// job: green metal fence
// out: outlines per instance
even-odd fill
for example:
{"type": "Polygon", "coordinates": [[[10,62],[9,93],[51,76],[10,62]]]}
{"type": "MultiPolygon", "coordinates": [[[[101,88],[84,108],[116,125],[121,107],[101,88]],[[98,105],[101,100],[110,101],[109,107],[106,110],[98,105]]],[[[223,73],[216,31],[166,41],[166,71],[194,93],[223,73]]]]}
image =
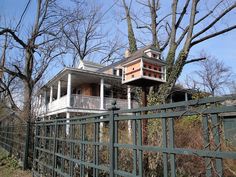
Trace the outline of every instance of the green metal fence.
{"type": "MultiPolygon", "coordinates": [[[[203,163],[203,168],[199,168],[198,176],[227,176],[229,167],[228,162],[234,165],[236,158],[236,150],[231,147],[230,150],[226,148],[223,137],[222,119],[221,114],[228,112],[236,112],[236,106],[225,105],[225,100],[235,100],[236,96],[212,98],[167,104],[122,111],[118,110],[113,106],[110,112],[89,116],[78,117],[67,119],[58,119],[36,122],[36,127],[33,176],[61,176],[65,177],[74,176],[111,176],[109,177],[118,176],[130,177],[145,176],[170,176],[174,177],[181,173],[181,164],[189,156],[201,159],[192,163],[203,163]],[[203,148],[185,147],[177,147],[175,139],[176,137],[175,132],[178,122],[185,119],[194,119],[201,123],[201,128],[197,131],[201,132],[203,141],[201,147],[203,148]],[[156,171],[154,175],[149,172],[150,166],[156,163],[160,163],[158,168],[154,167],[156,171]],[[148,132],[143,132],[143,121],[148,119],[149,125],[148,132]],[[152,139],[151,143],[144,144],[143,139],[145,135],[152,139]],[[149,135],[151,129],[156,132],[156,138],[153,134],[149,135]]],[[[196,139],[193,135],[192,140],[196,139]]],[[[189,131],[191,133],[191,126],[189,131]]],[[[187,174],[193,176],[193,174],[187,174]]]]}
{"type": "Polygon", "coordinates": [[[34,125],[33,123],[25,122],[13,116],[1,120],[0,123],[0,147],[1,147],[8,151],[10,156],[13,156],[21,162],[23,169],[27,169],[32,167],[33,155],[33,150],[34,130],[34,125]]]}

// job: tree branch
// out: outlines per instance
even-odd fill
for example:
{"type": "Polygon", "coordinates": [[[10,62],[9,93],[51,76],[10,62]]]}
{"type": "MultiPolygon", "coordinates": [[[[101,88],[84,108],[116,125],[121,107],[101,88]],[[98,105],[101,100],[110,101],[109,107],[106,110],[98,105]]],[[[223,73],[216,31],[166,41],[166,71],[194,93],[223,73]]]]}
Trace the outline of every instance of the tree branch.
{"type": "Polygon", "coordinates": [[[181,13],[179,18],[178,19],[177,23],[176,24],[176,28],[178,28],[187,10],[188,6],[190,2],[190,0],[186,0],[186,2],[181,13]]]}
{"type": "Polygon", "coordinates": [[[201,61],[206,59],[206,57],[202,57],[200,58],[192,59],[185,62],[184,65],[195,62],[201,61]]]}
{"type": "Polygon", "coordinates": [[[191,45],[192,46],[193,46],[201,42],[202,42],[211,38],[213,38],[219,35],[223,34],[232,30],[236,29],[236,25],[235,25],[233,26],[232,26],[223,30],[217,32],[206,36],[202,38],[192,42],[191,45]]]}
{"type": "Polygon", "coordinates": [[[212,27],[221,19],[227,14],[235,8],[236,8],[236,3],[235,3],[223,12],[213,21],[207,26],[192,37],[192,39],[194,39],[210,29],[212,27]]]}
{"type": "Polygon", "coordinates": [[[14,31],[8,28],[6,28],[0,31],[0,35],[2,35],[6,33],[12,34],[11,35],[17,43],[18,43],[24,48],[28,47],[27,46],[23,41],[24,40],[22,40],[16,35],[14,31]]]}

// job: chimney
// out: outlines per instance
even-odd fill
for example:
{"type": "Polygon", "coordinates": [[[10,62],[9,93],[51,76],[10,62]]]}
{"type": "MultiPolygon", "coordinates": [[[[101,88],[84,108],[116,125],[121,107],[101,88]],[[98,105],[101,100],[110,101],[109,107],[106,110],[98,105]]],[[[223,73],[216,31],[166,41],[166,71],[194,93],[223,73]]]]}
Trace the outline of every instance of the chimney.
{"type": "Polygon", "coordinates": [[[125,52],[125,58],[126,58],[130,57],[131,53],[129,49],[126,49],[125,52]]]}

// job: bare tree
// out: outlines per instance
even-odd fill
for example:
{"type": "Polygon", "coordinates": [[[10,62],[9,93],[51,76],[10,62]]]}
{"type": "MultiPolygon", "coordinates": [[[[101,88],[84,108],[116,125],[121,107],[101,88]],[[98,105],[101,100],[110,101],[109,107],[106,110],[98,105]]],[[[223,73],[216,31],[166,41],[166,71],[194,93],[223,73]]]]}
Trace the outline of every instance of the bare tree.
{"type": "MultiPolygon", "coordinates": [[[[58,43],[60,36],[60,28],[58,28],[61,21],[61,19],[58,19],[56,14],[55,7],[56,0],[37,0],[37,5],[34,23],[29,29],[23,29],[28,33],[24,35],[20,30],[23,25],[21,24],[23,20],[21,17],[19,22],[14,29],[7,26],[0,26],[0,37],[7,34],[9,37],[11,42],[10,44],[15,47],[12,52],[8,49],[8,54],[5,60],[6,60],[7,65],[3,66],[3,64],[0,69],[5,73],[9,74],[12,78],[16,77],[22,82],[23,86],[23,104],[22,108],[17,107],[20,111],[21,115],[24,120],[31,120],[31,112],[32,96],[34,87],[41,78],[49,65],[55,58],[63,53],[58,47],[58,43]]],[[[27,7],[23,13],[23,15],[28,7],[29,2],[27,7]]]]}
{"type": "Polygon", "coordinates": [[[230,93],[232,94],[236,94],[236,81],[232,81],[232,83],[230,85],[230,93]]]}
{"type": "Polygon", "coordinates": [[[61,14],[65,20],[63,27],[63,31],[65,44],[65,47],[70,50],[73,54],[73,58],[72,67],[79,61],[76,60],[83,60],[87,59],[92,56],[96,55],[102,63],[114,59],[113,56],[118,56],[119,51],[124,47],[117,36],[114,36],[117,38],[112,38],[109,36],[109,32],[106,32],[103,27],[104,23],[104,13],[102,8],[93,4],[87,3],[82,3],[79,1],[73,1],[74,7],[71,9],[65,9],[61,8],[61,14]]]}
{"type": "Polygon", "coordinates": [[[222,62],[211,56],[207,56],[206,58],[208,58],[206,60],[199,62],[200,69],[197,71],[195,71],[195,72],[198,77],[198,79],[195,79],[195,83],[196,82],[202,87],[207,91],[211,93],[212,97],[213,95],[222,93],[222,91],[225,91],[225,88],[229,88],[228,87],[232,81],[231,80],[232,73],[231,69],[222,62]]]}
{"type": "Polygon", "coordinates": [[[184,84],[188,89],[199,90],[200,88],[200,87],[197,81],[191,76],[186,76],[185,81],[184,79],[184,84]]]}
{"type": "Polygon", "coordinates": [[[209,9],[207,6],[208,2],[201,0],[186,0],[184,1],[172,0],[171,8],[169,12],[165,7],[164,13],[162,12],[161,0],[154,0],[142,1],[140,0],[137,2],[143,6],[139,11],[140,17],[135,19],[137,28],[151,32],[152,39],[152,43],[163,53],[167,64],[167,82],[159,87],[157,95],[159,101],[162,102],[167,98],[181,73],[183,69],[187,64],[203,60],[205,58],[200,58],[192,59],[188,57],[193,47],[205,41],[233,30],[236,28],[235,23],[224,25],[221,22],[235,10],[236,6],[236,1],[226,1],[222,0],[214,1],[210,1],[209,9]],[[149,18],[146,18],[141,12],[146,12],[147,8],[149,12],[149,18]]]}

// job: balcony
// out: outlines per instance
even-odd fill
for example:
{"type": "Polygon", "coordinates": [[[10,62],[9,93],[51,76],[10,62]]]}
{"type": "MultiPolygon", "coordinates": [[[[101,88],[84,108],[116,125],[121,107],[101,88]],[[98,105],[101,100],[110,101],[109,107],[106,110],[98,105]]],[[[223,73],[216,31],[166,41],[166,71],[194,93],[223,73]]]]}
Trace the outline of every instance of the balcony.
{"type": "MultiPolygon", "coordinates": [[[[73,108],[88,109],[92,109],[99,110],[100,108],[100,97],[96,96],[86,96],[82,95],[74,94],[71,97],[71,107],[73,108]]],[[[106,110],[110,108],[113,100],[116,100],[116,104],[118,108],[123,109],[128,109],[128,104],[127,99],[110,98],[106,97],[104,99],[104,109],[106,110]]],[[[138,107],[138,103],[134,101],[132,101],[132,105],[135,107],[138,107]]]]}
{"type": "MultiPolygon", "coordinates": [[[[70,104],[70,108],[81,110],[95,110],[99,111],[100,109],[100,97],[98,96],[87,96],[76,94],[72,94],[71,97],[70,104]]],[[[45,114],[56,111],[68,108],[67,103],[67,95],[53,101],[45,106],[46,105],[42,105],[39,110],[40,110],[40,113],[38,114],[45,114]]],[[[104,97],[104,109],[107,110],[110,108],[113,100],[116,100],[116,104],[118,108],[123,109],[128,109],[128,103],[127,99],[123,99],[113,98],[104,97]]],[[[133,108],[137,108],[138,107],[138,103],[136,101],[132,101],[131,103],[133,108]]]]}

